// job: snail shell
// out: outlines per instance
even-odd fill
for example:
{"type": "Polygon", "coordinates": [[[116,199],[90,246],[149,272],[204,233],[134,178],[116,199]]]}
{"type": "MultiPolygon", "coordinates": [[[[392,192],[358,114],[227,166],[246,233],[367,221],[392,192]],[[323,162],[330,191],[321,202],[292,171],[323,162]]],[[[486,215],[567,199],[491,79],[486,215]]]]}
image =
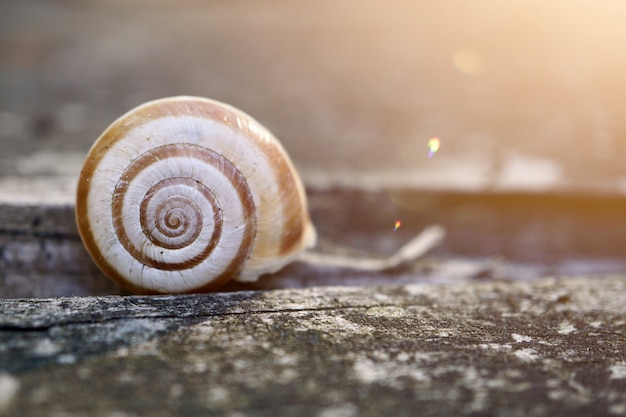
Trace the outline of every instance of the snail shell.
{"type": "Polygon", "coordinates": [[[145,103],[122,116],[106,129],[90,150],[80,175],[77,190],[76,217],[80,236],[93,260],[107,276],[132,292],[145,294],[203,292],[215,290],[232,278],[244,281],[256,280],[259,275],[276,271],[294,260],[302,250],[314,245],[316,235],[309,216],[303,185],[286,152],[274,136],[250,116],[228,105],[204,98],[190,97],[172,97],[145,103]]]}

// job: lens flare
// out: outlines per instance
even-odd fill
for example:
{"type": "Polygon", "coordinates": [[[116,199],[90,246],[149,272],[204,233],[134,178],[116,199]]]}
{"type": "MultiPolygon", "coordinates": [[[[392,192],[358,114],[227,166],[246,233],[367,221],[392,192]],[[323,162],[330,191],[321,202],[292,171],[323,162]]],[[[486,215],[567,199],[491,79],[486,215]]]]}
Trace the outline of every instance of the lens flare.
{"type": "Polygon", "coordinates": [[[397,220],[394,225],[394,231],[396,231],[401,225],[401,221],[399,220],[397,220]]]}
{"type": "Polygon", "coordinates": [[[437,137],[432,137],[428,142],[428,158],[430,158],[439,150],[440,146],[440,139],[437,137]]]}

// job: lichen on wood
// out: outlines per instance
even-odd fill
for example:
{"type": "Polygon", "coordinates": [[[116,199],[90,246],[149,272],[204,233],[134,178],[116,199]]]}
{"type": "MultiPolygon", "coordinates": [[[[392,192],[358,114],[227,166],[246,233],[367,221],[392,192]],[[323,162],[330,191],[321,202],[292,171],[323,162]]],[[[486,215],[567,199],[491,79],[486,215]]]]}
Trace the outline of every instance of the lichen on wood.
{"type": "Polygon", "coordinates": [[[127,296],[0,300],[0,403],[6,415],[36,415],[53,410],[57,415],[149,415],[154,416],[199,414],[260,416],[285,415],[349,416],[354,415],[605,415],[626,413],[626,278],[616,276],[570,279],[547,279],[529,283],[491,283],[452,285],[416,285],[344,288],[334,287],[205,295],[148,297],[127,296]]]}

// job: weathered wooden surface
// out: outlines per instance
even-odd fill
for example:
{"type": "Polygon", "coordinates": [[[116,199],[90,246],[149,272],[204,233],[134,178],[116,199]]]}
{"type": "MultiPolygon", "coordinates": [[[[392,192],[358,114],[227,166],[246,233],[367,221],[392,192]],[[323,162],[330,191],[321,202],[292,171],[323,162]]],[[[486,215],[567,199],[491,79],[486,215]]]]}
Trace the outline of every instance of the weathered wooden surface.
{"type": "MultiPolygon", "coordinates": [[[[623,249],[626,245],[626,235],[614,225],[626,223],[626,201],[619,196],[504,193],[464,193],[438,192],[415,189],[393,189],[373,191],[335,187],[323,189],[309,189],[309,207],[320,238],[317,250],[336,253],[347,252],[357,256],[383,257],[391,254],[427,226],[438,223],[446,228],[446,238],[429,256],[409,269],[388,274],[364,274],[353,271],[313,268],[299,263],[250,285],[230,285],[227,290],[298,288],[316,285],[348,285],[399,284],[417,282],[456,282],[475,279],[529,280],[551,275],[567,275],[620,273],[626,271],[623,249]],[[403,226],[394,231],[395,220],[401,220],[403,226]]],[[[33,180],[32,189],[24,188],[3,200],[0,187],[0,298],[103,295],[122,294],[121,289],[110,282],[99,272],[85,251],[76,229],[72,199],[37,202],[36,198],[46,196],[33,180]]],[[[66,195],[68,187],[58,187],[59,195],[66,195]]]]}
{"type": "Polygon", "coordinates": [[[0,411],[6,416],[138,416],[204,415],[257,416],[501,415],[514,416],[561,416],[626,415],[626,278],[606,276],[559,280],[549,279],[528,283],[491,283],[443,286],[424,285],[348,288],[335,287],[193,296],[56,298],[0,301],[0,411]]]}

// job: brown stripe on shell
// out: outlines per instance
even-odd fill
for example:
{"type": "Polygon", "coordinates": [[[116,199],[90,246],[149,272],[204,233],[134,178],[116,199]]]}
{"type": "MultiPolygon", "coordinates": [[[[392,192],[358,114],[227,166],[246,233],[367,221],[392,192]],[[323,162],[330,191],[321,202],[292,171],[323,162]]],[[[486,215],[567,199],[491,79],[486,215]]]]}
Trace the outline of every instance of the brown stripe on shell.
{"type": "MultiPolygon", "coordinates": [[[[213,233],[209,245],[202,254],[201,260],[210,253],[221,236],[223,221],[220,208],[213,193],[205,186],[190,178],[167,178],[154,185],[146,194],[140,205],[139,214],[142,230],[149,240],[156,245],[168,249],[181,249],[193,243],[200,234],[204,225],[203,214],[197,204],[187,196],[170,196],[157,204],[156,209],[150,206],[151,201],[158,191],[165,188],[180,185],[197,189],[211,205],[214,213],[213,224],[213,233]],[[184,218],[182,224],[182,234],[177,230],[173,232],[161,226],[160,221],[164,216],[159,215],[166,207],[166,204],[177,203],[191,211],[191,220],[184,218]],[[192,226],[189,237],[178,244],[173,244],[161,239],[153,232],[156,230],[163,235],[171,238],[183,236],[189,231],[192,226]],[[148,224],[147,210],[154,209],[157,222],[153,225],[148,224]]],[[[130,248],[125,246],[137,259],[144,259],[145,255],[133,245],[129,244],[130,248]],[[135,256],[133,251],[137,251],[137,256],[135,256]]],[[[121,215],[113,218],[121,220],[118,227],[122,228],[121,215]]],[[[167,269],[163,263],[158,269],[167,269]]],[[[142,262],[148,265],[150,263],[142,262]]],[[[183,210],[185,214],[188,212],[183,210]]]]}
{"type": "MultiPolygon", "coordinates": [[[[91,185],[89,179],[97,169],[102,159],[112,146],[121,140],[131,131],[149,121],[168,116],[184,116],[203,117],[227,126],[253,139],[257,146],[267,154],[276,178],[281,180],[281,199],[286,202],[284,206],[285,217],[279,253],[288,253],[295,249],[301,249],[304,243],[299,241],[310,226],[310,221],[303,188],[298,178],[291,173],[293,168],[286,153],[278,141],[268,140],[264,129],[259,130],[256,124],[248,120],[249,116],[235,108],[207,99],[195,97],[175,97],[152,101],[133,109],[116,120],[102,135],[91,149],[81,172],[77,190],[76,218],[80,235],[88,251],[94,260],[105,274],[131,291],[138,293],[156,293],[126,280],[107,260],[103,259],[90,226],[87,203],[91,185]]],[[[204,286],[192,289],[186,292],[209,291],[218,288],[240,269],[248,254],[244,253],[240,265],[231,263],[221,276],[204,286]]],[[[253,241],[256,228],[245,232],[246,240],[253,241]]],[[[276,253],[276,247],[264,249],[269,253],[276,253]]],[[[253,199],[248,195],[250,204],[253,199]]]]}
{"type": "Polygon", "coordinates": [[[280,181],[279,189],[281,194],[280,199],[283,203],[283,224],[279,250],[279,254],[288,254],[301,247],[303,243],[302,240],[306,225],[310,223],[308,209],[302,205],[305,198],[298,182],[293,173],[294,169],[290,163],[285,152],[280,148],[274,145],[267,143],[263,143],[262,149],[268,160],[272,161],[272,168],[275,173],[275,177],[280,181]]]}
{"type": "Polygon", "coordinates": [[[113,145],[124,138],[128,132],[152,120],[173,116],[185,116],[200,117],[216,121],[237,131],[242,131],[245,135],[258,137],[258,132],[250,128],[247,119],[253,119],[241,111],[223,103],[219,103],[211,100],[194,97],[175,97],[151,101],[139,106],[123,115],[110,126],[116,129],[108,129],[102,135],[98,141],[103,143],[98,152],[90,151],[94,159],[100,160],[107,151],[109,146],[113,145]]]}
{"type": "MultiPolygon", "coordinates": [[[[155,219],[158,221],[153,225],[148,224],[148,220],[147,212],[150,208],[150,204],[152,197],[148,196],[142,202],[140,210],[140,216],[142,223],[142,229],[144,233],[155,244],[160,245],[169,249],[179,249],[186,246],[197,238],[202,230],[200,227],[189,228],[193,225],[202,225],[203,223],[201,210],[193,200],[185,196],[174,196],[166,198],[158,203],[154,210],[156,214],[155,219]],[[172,239],[176,238],[180,239],[191,232],[191,236],[177,244],[170,243],[166,240],[159,240],[159,234],[164,237],[172,239]],[[190,217],[187,216],[186,206],[193,210],[190,217]]],[[[204,187],[195,187],[201,192],[211,192],[204,187]]],[[[169,185],[156,184],[160,189],[169,185]]],[[[219,218],[215,219],[216,224],[220,222],[219,218]]],[[[213,198],[207,198],[210,202],[213,198]]],[[[217,213],[220,213],[219,208],[214,207],[218,209],[217,213]]]]}
{"type": "MultiPolygon", "coordinates": [[[[219,204],[214,195],[199,179],[185,178],[171,178],[160,182],[159,184],[168,185],[182,184],[197,188],[199,192],[207,198],[212,206],[215,213],[213,237],[206,247],[195,257],[176,263],[167,263],[161,260],[150,258],[131,242],[123,226],[122,216],[124,201],[124,194],[136,176],[156,161],[162,161],[170,157],[186,157],[196,159],[215,167],[227,178],[236,191],[241,202],[244,219],[249,220],[245,224],[244,238],[240,245],[237,253],[225,270],[216,280],[226,273],[231,275],[237,272],[247,257],[251,249],[256,226],[254,202],[246,181],[242,174],[227,160],[222,156],[206,148],[188,144],[172,144],[155,148],[138,157],[123,173],[115,189],[112,206],[113,225],[120,241],[127,251],[142,264],[161,270],[184,270],[195,266],[201,263],[207,258],[218,243],[222,230],[221,210],[219,204]]],[[[140,215],[146,213],[140,210],[140,215]]],[[[142,202],[141,207],[145,207],[142,202]]]]}
{"type": "MultiPolygon", "coordinates": [[[[150,267],[163,270],[181,270],[190,268],[199,264],[210,254],[217,242],[211,241],[196,257],[175,263],[168,263],[158,259],[154,259],[143,253],[142,248],[137,246],[129,237],[124,227],[123,220],[123,211],[125,194],[130,185],[134,181],[136,176],[156,161],[176,155],[176,151],[167,147],[158,147],[140,156],[124,171],[115,188],[112,201],[112,216],[114,229],[120,242],[129,254],[143,264],[150,267]]],[[[145,231],[146,219],[141,216],[145,214],[146,204],[146,199],[150,199],[156,187],[180,185],[184,185],[196,188],[212,205],[214,212],[220,212],[219,204],[215,201],[215,196],[204,186],[189,178],[169,178],[152,186],[144,197],[139,208],[139,219],[145,231]]],[[[218,222],[215,222],[213,235],[219,239],[221,232],[221,224],[218,217],[218,222]]],[[[161,242],[149,239],[158,246],[164,247],[161,242]]],[[[200,235],[201,226],[195,235],[200,235]]],[[[196,205],[195,209],[200,210],[196,205]]],[[[187,245],[194,242],[190,241],[187,245]]]]}
{"type": "Polygon", "coordinates": [[[153,225],[149,225],[147,221],[147,212],[151,198],[147,197],[141,204],[140,215],[142,222],[142,229],[144,233],[153,243],[158,244],[169,249],[180,249],[196,239],[201,232],[201,228],[197,227],[191,230],[192,236],[184,240],[177,244],[160,241],[158,235],[154,233],[155,231],[167,238],[181,238],[189,231],[190,225],[203,224],[202,215],[200,210],[191,198],[184,196],[174,196],[165,199],[158,203],[155,209],[157,222],[153,225]],[[193,211],[191,220],[186,215],[185,207],[190,207],[193,211]]]}
{"type": "Polygon", "coordinates": [[[282,229],[279,248],[270,248],[269,251],[274,252],[278,249],[278,254],[288,254],[302,246],[301,239],[307,226],[310,222],[308,210],[305,206],[305,197],[298,180],[292,174],[294,169],[287,154],[278,141],[270,141],[259,135],[259,130],[250,127],[249,119],[255,120],[241,111],[230,106],[210,100],[196,97],[175,97],[175,98],[156,100],[142,105],[123,116],[119,120],[117,132],[106,132],[101,139],[106,143],[114,144],[122,138],[126,133],[148,121],[170,116],[187,116],[202,117],[213,120],[240,132],[249,137],[253,137],[257,139],[256,143],[266,156],[275,178],[281,181],[280,191],[281,195],[279,201],[283,202],[285,217],[282,229]]]}

